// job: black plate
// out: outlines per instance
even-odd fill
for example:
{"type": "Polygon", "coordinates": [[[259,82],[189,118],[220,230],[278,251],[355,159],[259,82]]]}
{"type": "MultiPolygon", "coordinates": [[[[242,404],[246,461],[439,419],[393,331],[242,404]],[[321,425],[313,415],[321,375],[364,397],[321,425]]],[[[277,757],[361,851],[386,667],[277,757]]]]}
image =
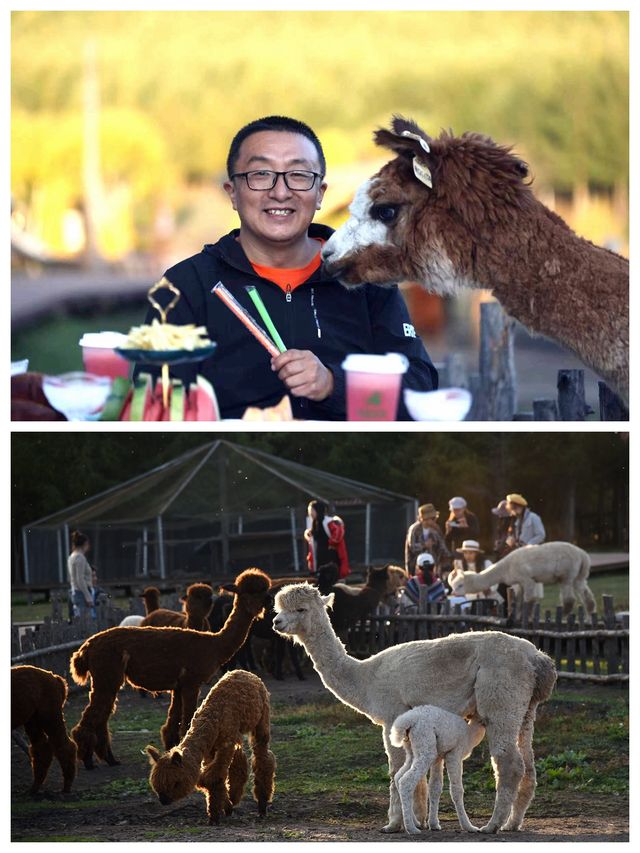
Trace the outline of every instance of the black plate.
{"type": "Polygon", "coordinates": [[[129,361],[139,364],[173,364],[194,362],[201,361],[212,355],[218,345],[214,341],[210,345],[192,350],[168,350],[162,351],[142,349],[120,348],[114,349],[118,354],[129,361]]]}

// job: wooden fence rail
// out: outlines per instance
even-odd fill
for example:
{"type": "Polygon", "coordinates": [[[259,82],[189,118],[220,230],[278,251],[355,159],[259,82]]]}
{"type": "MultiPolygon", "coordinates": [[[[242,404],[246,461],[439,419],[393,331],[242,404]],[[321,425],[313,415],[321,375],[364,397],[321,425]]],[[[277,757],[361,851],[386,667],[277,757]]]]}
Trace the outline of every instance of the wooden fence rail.
{"type": "Polygon", "coordinates": [[[356,657],[363,658],[396,644],[421,639],[434,639],[454,633],[483,630],[497,630],[529,640],[554,660],[559,678],[576,679],[601,683],[629,681],[629,614],[616,617],[612,596],[602,596],[604,613],[599,621],[596,614],[586,615],[581,608],[565,617],[559,606],[554,617],[549,610],[541,617],[539,604],[530,610],[526,607],[517,625],[504,614],[489,613],[491,602],[484,600],[475,601],[467,612],[462,612],[460,605],[451,606],[450,602],[422,604],[418,613],[406,614],[380,613],[362,620],[349,630],[346,643],[349,653],[356,657]]]}

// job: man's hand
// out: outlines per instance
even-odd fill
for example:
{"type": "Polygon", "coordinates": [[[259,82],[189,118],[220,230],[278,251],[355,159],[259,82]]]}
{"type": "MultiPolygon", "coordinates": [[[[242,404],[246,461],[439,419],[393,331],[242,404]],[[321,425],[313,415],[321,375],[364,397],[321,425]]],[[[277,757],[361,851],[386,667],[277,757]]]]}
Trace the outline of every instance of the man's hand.
{"type": "Polygon", "coordinates": [[[276,371],[280,380],[285,384],[290,393],[297,397],[304,397],[314,401],[321,401],[325,399],[332,393],[334,385],[333,375],[311,351],[304,351],[291,349],[273,358],[271,364],[272,370],[276,371]]]}

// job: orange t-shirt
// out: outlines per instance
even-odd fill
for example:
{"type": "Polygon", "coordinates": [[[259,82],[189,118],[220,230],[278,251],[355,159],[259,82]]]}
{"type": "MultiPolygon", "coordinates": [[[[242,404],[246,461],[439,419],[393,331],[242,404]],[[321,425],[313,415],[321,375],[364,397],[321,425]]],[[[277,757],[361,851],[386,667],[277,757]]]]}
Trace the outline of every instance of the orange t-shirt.
{"type": "MultiPolygon", "coordinates": [[[[273,268],[251,262],[251,266],[258,275],[276,284],[285,292],[293,290],[309,278],[315,270],[319,268],[321,264],[321,259],[320,250],[307,265],[302,268],[287,269],[279,268],[273,268]]],[[[323,245],[324,240],[316,240],[323,245]]]]}

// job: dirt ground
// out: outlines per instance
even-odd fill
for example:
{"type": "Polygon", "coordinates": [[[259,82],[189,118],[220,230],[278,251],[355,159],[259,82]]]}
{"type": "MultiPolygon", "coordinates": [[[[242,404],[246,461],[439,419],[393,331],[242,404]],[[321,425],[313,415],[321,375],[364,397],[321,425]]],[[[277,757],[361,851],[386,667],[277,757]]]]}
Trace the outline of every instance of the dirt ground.
{"type": "MultiPolygon", "coordinates": [[[[11,841],[16,841],[191,842],[214,841],[253,842],[364,842],[409,843],[421,841],[484,843],[531,842],[628,842],[628,798],[590,794],[585,792],[539,790],[526,818],[523,832],[492,835],[462,833],[454,815],[441,818],[442,832],[434,833],[427,831],[413,838],[403,833],[387,835],[379,831],[386,821],[387,795],[375,793],[365,800],[333,793],[309,798],[303,795],[277,794],[265,820],[258,818],[256,804],[249,795],[219,827],[207,825],[203,796],[199,793],[165,808],[152,792],[124,791],[94,804],[82,800],[82,794],[111,781],[142,780],[149,776],[146,761],[113,767],[101,765],[90,773],[80,766],[71,794],[62,796],[60,771],[54,760],[43,794],[33,797],[26,793],[31,777],[26,755],[13,743],[11,748],[12,800],[11,841]]],[[[264,678],[273,700],[293,705],[327,700],[327,692],[314,672],[303,683],[290,678],[282,682],[264,678]]],[[[140,732],[118,732],[118,743],[140,741],[140,732]]],[[[121,691],[120,704],[141,701],[128,690],[121,691]]],[[[84,693],[69,697],[69,704],[84,705],[84,693]]]]}

